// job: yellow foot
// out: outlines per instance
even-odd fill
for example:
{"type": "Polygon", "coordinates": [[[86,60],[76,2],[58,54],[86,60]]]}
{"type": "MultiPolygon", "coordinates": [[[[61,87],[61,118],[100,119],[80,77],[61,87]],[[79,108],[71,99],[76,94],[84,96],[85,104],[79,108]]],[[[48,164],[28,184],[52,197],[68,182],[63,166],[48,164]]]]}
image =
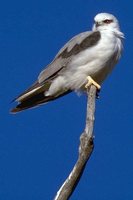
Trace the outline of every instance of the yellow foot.
{"type": "Polygon", "coordinates": [[[85,88],[87,88],[91,86],[93,84],[99,91],[101,88],[101,86],[90,77],[92,76],[88,76],[87,78],[88,82],[85,86],[85,88]]]}

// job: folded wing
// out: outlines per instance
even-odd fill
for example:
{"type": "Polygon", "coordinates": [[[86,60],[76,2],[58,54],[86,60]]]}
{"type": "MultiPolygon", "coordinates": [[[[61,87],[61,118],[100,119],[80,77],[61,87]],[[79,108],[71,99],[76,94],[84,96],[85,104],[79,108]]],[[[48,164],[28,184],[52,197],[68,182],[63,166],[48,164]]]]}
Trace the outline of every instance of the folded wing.
{"type": "Polygon", "coordinates": [[[34,107],[53,100],[70,92],[71,92],[71,90],[65,88],[57,92],[52,96],[45,96],[45,92],[48,91],[53,80],[57,77],[64,71],[66,70],[73,57],[80,53],[82,51],[97,44],[100,38],[100,33],[98,32],[83,32],[85,33],[81,33],[73,38],[68,42],[66,44],[58,53],[55,58],[40,74],[37,81],[29,88],[23,93],[16,98],[15,101],[19,102],[19,103],[16,107],[11,110],[11,112],[18,112],[29,108],[34,107]]]}

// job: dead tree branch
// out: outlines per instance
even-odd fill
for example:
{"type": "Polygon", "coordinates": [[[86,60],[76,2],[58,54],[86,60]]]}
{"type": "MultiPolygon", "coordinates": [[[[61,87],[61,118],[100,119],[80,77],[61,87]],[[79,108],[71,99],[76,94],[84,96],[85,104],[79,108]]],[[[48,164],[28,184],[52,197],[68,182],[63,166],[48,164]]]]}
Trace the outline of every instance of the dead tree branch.
{"type": "Polygon", "coordinates": [[[95,106],[96,92],[96,88],[93,84],[88,90],[87,93],[88,97],[87,104],[87,108],[86,123],[84,132],[81,134],[80,139],[79,152],[78,159],[75,165],[70,174],[58,191],[54,200],[68,200],[74,191],[82,175],[85,168],[86,164],[90,157],[94,147],[93,140],[93,130],[94,124],[95,106]]]}

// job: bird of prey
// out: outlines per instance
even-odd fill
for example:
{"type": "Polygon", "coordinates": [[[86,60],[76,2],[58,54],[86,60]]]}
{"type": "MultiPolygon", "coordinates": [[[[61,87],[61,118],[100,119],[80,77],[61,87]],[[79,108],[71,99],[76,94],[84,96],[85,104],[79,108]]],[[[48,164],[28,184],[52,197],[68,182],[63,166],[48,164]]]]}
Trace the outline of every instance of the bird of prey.
{"type": "Polygon", "coordinates": [[[107,76],[112,70],[119,59],[121,55],[123,47],[122,42],[123,42],[124,34],[120,30],[119,23],[116,17],[111,14],[107,13],[100,13],[95,16],[94,20],[94,24],[92,28],[92,31],[88,31],[78,34],[65,44],[57,54],[51,63],[40,73],[36,82],[32,86],[19,96],[15,99],[18,103],[18,105],[10,111],[14,113],[30,108],[46,103],[73,91],[85,91],[87,87],[93,84],[100,90],[101,84],[107,76]]]}

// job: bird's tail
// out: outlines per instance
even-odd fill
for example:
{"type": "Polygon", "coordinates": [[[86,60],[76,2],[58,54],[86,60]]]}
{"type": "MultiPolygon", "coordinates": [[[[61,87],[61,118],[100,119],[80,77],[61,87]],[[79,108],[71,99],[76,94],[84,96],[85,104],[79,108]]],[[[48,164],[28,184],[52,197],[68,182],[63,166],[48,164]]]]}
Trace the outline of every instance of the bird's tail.
{"type": "Polygon", "coordinates": [[[71,92],[70,90],[64,91],[60,91],[57,93],[53,95],[49,96],[45,96],[45,92],[47,91],[50,86],[51,83],[47,82],[45,84],[41,84],[37,82],[33,85],[27,90],[15,99],[15,101],[19,102],[19,103],[16,107],[11,110],[11,113],[16,113],[30,108],[35,107],[48,102],[58,98],[65,95],[66,94],[71,92]]]}

